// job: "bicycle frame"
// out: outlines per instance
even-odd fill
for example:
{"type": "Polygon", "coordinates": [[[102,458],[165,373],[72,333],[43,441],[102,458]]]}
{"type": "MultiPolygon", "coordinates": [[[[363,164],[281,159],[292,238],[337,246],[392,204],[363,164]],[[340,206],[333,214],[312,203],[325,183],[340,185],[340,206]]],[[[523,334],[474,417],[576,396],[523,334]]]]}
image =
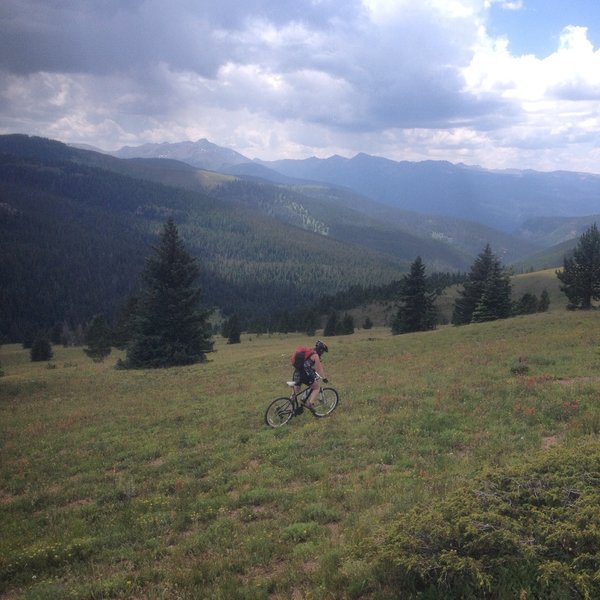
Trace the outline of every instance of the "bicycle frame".
{"type": "MultiPolygon", "coordinates": [[[[265,420],[266,424],[272,427],[279,427],[286,424],[292,418],[302,413],[313,390],[312,384],[303,386],[298,393],[292,390],[291,396],[282,396],[271,401],[268,406],[265,412],[265,420]]],[[[328,387],[323,388],[319,384],[319,398],[315,406],[310,407],[309,409],[313,416],[319,418],[327,416],[333,412],[337,406],[339,401],[339,396],[337,392],[334,388],[328,387]]],[[[295,381],[287,381],[287,385],[292,388],[296,387],[295,381]]],[[[317,375],[317,381],[322,378],[317,375]]]]}
{"type": "MultiPolygon", "coordinates": [[[[307,385],[297,393],[293,392],[294,387],[296,387],[296,383],[293,381],[286,381],[287,385],[292,389],[292,393],[290,397],[295,413],[301,404],[306,402],[313,390],[312,385],[307,385]]],[[[322,378],[319,374],[315,372],[315,381],[321,380],[322,378]]],[[[321,391],[323,389],[320,387],[321,391]]]]}

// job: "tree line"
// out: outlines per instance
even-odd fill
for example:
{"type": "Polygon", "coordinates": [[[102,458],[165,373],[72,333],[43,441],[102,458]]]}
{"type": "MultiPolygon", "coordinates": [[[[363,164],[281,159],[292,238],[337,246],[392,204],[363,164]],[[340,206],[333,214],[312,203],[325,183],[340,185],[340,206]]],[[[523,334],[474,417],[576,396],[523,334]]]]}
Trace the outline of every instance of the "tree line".
{"type": "MultiPolygon", "coordinates": [[[[86,353],[95,360],[104,360],[115,343],[126,349],[126,357],[117,364],[123,368],[151,368],[190,364],[204,361],[213,348],[212,336],[214,332],[209,322],[210,311],[202,306],[202,291],[196,284],[200,269],[196,260],[185,248],[173,219],[169,218],[164,226],[153,255],[148,258],[142,276],[144,286],[139,296],[130,298],[123,311],[120,326],[113,331],[102,314],[96,316],[85,333],[86,353]]],[[[456,326],[507,318],[514,315],[546,311],[549,306],[549,297],[545,289],[539,299],[527,292],[516,302],[511,302],[511,288],[509,274],[487,244],[471,266],[454,305],[452,323],[456,326]]],[[[391,327],[393,335],[434,329],[438,322],[435,301],[440,292],[434,284],[440,279],[427,277],[422,257],[417,257],[406,275],[399,281],[398,309],[391,327]]],[[[570,300],[569,308],[590,309],[594,300],[600,300],[600,234],[595,224],[581,238],[572,256],[565,257],[563,270],[556,273],[562,283],[561,289],[570,300]]],[[[346,335],[354,332],[354,319],[347,313],[341,320],[335,311],[330,314],[324,328],[324,336],[346,335]]],[[[37,338],[31,347],[31,360],[48,360],[52,355],[51,345],[44,339],[37,338]]],[[[238,318],[234,315],[224,322],[222,333],[232,343],[239,343],[241,331],[238,318]]],[[[309,326],[317,329],[316,312],[309,326]]]]}
{"type": "MultiPolygon", "coordinates": [[[[547,311],[551,300],[547,290],[543,290],[540,297],[528,292],[524,294],[515,302],[511,301],[512,292],[509,273],[494,254],[488,243],[475,260],[454,304],[452,319],[452,325],[463,325],[507,318],[512,316],[547,311]]],[[[572,254],[565,256],[562,270],[557,270],[556,274],[561,283],[560,288],[569,300],[567,308],[571,310],[592,308],[594,301],[600,300],[600,234],[595,222],[580,238],[572,254]]],[[[425,268],[419,256],[412,265],[409,274],[405,276],[400,285],[399,308],[391,327],[394,334],[433,329],[436,325],[435,293],[426,286],[425,268]]]]}

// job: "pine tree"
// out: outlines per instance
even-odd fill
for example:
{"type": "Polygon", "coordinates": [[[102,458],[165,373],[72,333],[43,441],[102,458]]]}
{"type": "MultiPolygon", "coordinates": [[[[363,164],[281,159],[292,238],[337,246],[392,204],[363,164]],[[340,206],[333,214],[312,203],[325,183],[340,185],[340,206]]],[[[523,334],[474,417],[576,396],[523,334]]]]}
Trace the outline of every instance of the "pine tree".
{"type": "Polygon", "coordinates": [[[452,319],[454,325],[468,324],[474,321],[478,322],[509,317],[511,312],[511,289],[509,276],[493,253],[490,245],[486,244],[485,248],[477,257],[471,268],[467,281],[463,284],[463,288],[455,302],[452,319]]]}
{"type": "Polygon", "coordinates": [[[511,290],[510,281],[507,273],[501,267],[497,261],[484,284],[482,294],[473,312],[472,321],[475,323],[495,320],[509,317],[512,311],[511,300],[511,290]]]}
{"type": "Polygon", "coordinates": [[[340,335],[350,335],[354,333],[354,318],[349,313],[345,313],[343,318],[339,330],[340,335]]]}
{"type": "Polygon", "coordinates": [[[47,361],[53,357],[53,353],[51,344],[48,338],[42,335],[35,338],[32,344],[30,352],[30,358],[32,362],[36,362],[47,361]]]}
{"type": "Polygon", "coordinates": [[[529,293],[524,293],[516,304],[514,311],[515,314],[520,315],[532,314],[538,312],[540,306],[540,302],[537,297],[533,294],[529,293]]]}
{"type": "Polygon", "coordinates": [[[336,312],[332,312],[326,322],[324,329],[323,335],[327,337],[336,335],[339,328],[339,318],[336,312]]]}
{"type": "Polygon", "coordinates": [[[411,332],[431,330],[435,328],[437,321],[437,312],[435,305],[436,292],[428,292],[425,267],[420,256],[412,263],[409,274],[403,277],[401,291],[399,299],[400,305],[397,314],[392,323],[392,331],[393,335],[411,332]]]}
{"type": "Polygon", "coordinates": [[[173,220],[170,218],[165,224],[153,256],[148,258],[142,277],[145,287],[140,297],[134,325],[133,336],[128,348],[123,366],[131,368],[156,368],[197,363],[206,360],[206,353],[212,351],[211,328],[207,320],[210,312],[200,308],[201,290],[193,285],[200,272],[196,261],[185,249],[173,220]]]}
{"type": "Polygon", "coordinates": [[[565,293],[569,301],[568,308],[573,309],[591,309],[592,301],[600,299],[600,233],[595,222],[580,238],[572,256],[564,258],[564,270],[556,272],[558,278],[562,283],[560,290],[565,293]]]}
{"type": "Polygon", "coordinates": [[[320,327],[320,323],[319,318],[317,314],[314,310],[309,310],[306,314],[303,320],[303,329],[307,336],[312,337],[316,334],[316,330],[320,327]]]}
{"type": "Polygon", "coordinates": [[[111,353],[112,333],[105,316],[101,314],[95,316],[85,334],[85,342],[89,348],[84,348],[85,353],[96,362],[101,362],[111,353]]]}
{"type": "Polygon", "coordinates": [[[240,326],[239,319],[235,313],[230,318],[223,323],[222,330],[222,335],[228,339],[228,344],[236,344],[241,342],[241,331],[240,326]]]}
{"type": "Polygon", "coordinates": [[[538,312],[544,312],[548,311],[550,304],[550,297],[548,292],[545,288],[541,294],[538,304],[538,309],[537,307],[538,312]]]}

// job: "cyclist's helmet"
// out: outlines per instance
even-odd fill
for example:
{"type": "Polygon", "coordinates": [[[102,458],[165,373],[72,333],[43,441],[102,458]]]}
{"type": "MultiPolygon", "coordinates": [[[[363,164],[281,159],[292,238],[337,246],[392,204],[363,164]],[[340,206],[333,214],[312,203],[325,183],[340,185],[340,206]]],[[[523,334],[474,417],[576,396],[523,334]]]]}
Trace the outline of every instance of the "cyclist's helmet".
{"type": "Polygon", "coordinates": [[[321,356],[324,352],[328,352],[328,348],[326,344],[322,341],[318,340],[315,345],[315,349],[318,355],[321,356]]]}

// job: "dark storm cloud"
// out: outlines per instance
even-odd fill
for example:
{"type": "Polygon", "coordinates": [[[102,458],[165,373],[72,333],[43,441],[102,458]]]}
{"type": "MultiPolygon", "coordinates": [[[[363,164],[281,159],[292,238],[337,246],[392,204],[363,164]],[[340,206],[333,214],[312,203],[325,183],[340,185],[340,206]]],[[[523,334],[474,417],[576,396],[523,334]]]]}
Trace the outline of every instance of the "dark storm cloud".
{"type": "Polygon", "coordinates": [[[102,74],[148,68],[162,61],[177,70],[188,69],[208,77],[213,77],[219,65],[243,54],[236,45],[234,37],[224,42],[220,31],[234,32],[245,30],[249,20],[263,19],[276,25],[296,21],[306,23],[311,27],[326,27],[332,18],[342,19],[359,10],[360,3],[349,1],[344,3],[328,2],[297,1],[291,2],[252,0],[241,2],[234,0],[194,2],[190,0],[173,2],[133,0],[119,1],[53,0],[47,1],[25,0],[5,0],[0,6],[0,66],[12,73],[28,74],[40,71],[89,73],[102,74]]]}
{"type": "Polygon", "coordinates": [[[128,78],[132,90],[119,96],[118,109],[127,112],[128,102],[137,113],[159,114],[175,104],[184,105],[196,101],[199,105],[270,114],[279,119],[295,119],[360,131],[374,128],[441,125],[475,118],[493,107],[466,94],[460,70],[471,59],[466,40],[475,38],[476,26],[471,18],[446,19],[428,4],[400,1],[385,19],[370,15],[366,6],[357,0],[297,0],[288,3],[280,0],[164,1],[5,0],[0,9],[0,68],[22,77],[40,72],[128,78]],[[177,91],[177,84],[169,74],[190,73],[206,81],[187,84],[185,92],[177,91]],[[269,86],[269,78],[278,78],[279,86],[269,86]]]}
{"type": "Polygon", "coordinates": [[[135,72],[139,74],[163,61],[178,68],[192,69],[207,76],[213,74],[219,63],[219,56],[227,53],[212,36],[212,24],[202,16],[190,13],[186,10],[169,10],[168,3],[126,2],[119,3],[89,2],[39,2],[6,0],[0,10],[0,65],[10,72],[21,74],[29,74],[41,71],[71,73],[104,74],[118,72],[135,72]]]}

